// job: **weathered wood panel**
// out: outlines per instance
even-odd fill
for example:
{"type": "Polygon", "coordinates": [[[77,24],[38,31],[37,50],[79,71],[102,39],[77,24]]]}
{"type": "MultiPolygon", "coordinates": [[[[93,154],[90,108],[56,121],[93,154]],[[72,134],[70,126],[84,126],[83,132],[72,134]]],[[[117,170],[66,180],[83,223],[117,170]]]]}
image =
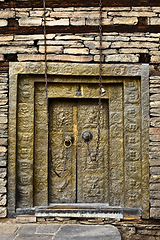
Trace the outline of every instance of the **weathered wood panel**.
{"type": "MultiPolygon", "coordinates": [[[[160,25],[152,26],[137,26],[139,25],[134,26],[120,25],[116,26],[106,25],[107,26],[103,26],[103,32],[117,32],[122,33],[129,32],[127,33],[140,32],[144,32],[159,33],[160,31],[160,25]]],[[[46,27],[47,34],[48,33],[90,33],[99,32],[99,27],[97,26],[54,26],[50,27],[46,27]]],[[[28,34],[42,34],[44,30],[43,27],[2,27],[4,28],[0,28],[0,34],[19,34],[17,35],[23,34],[21,35],[28,34]]]]}
{"type": "Polygon", "coordinates": [[[9,63],[7,62],[1,62],[0,65],[0,73],[8,73],[9,67],[9,63]]]}
{"type": "MultiPolygon", "coordinates": [[[[158,0],[103,0],[103,6],[110,7],[115,7],[142,6],[160,6],[160,1],[158,0]]],[[[46,7],[64,7],[69,6],[82,7],[99,6],[99,0],[86,1],[78,0],[55,0],[51,1],[46,1],[46,7]]],[[[0,4],[0,8],[17,7],[25,7],[23,8],[30,7],[43,7],[43,1],[36,1],[32,0],[28,1],[13,1],[9,0],[8,2],[1,2],[0,4]]]]}

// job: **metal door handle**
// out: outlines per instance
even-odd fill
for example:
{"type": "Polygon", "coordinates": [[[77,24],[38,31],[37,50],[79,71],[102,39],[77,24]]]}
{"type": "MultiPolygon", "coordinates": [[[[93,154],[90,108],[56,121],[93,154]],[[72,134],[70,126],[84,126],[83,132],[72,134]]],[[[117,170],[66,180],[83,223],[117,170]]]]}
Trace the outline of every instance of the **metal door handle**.
{"type": "Polygon", "coordinates": [[[82,138],[86,144],[87,143],[90,142],[93,138],[93,137],[92,133],[88,130],[86,130],[82,132],[82,138]]]}
{"type": "Polygon", "coordinates": [[[71,147],[74,142],[74,138],[72,134],[66,134],[65,136],[64,134],[63,140],[64,146],[67,148],[71,147]]]}

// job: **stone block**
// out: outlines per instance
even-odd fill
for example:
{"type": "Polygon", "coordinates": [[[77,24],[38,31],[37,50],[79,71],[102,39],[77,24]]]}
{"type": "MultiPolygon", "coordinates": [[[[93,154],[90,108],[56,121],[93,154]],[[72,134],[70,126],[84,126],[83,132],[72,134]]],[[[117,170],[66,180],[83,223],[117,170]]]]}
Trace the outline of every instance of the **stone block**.
{"type": "Polygon", "coordinates": [[[109,11],[113,11],[118,12],[116,11],[120,12],[119,11],[121,12],[124,11],[131,11],[131,8],[129,7],[115,7],[117,8],[113,7],[103,7],[103,10],[109,11]]]}
{"type": "Polygon", "coordinates": [[[105,58],[105,62],[139,62],[139,57],[138,55],[130,54],[119,54],[115,55],[107,55],[105,58]]]}
{"type": "Polygon", "coordinates": [[[7,193],[7,188],[5,187],[1,187],[0,185],[0,194],[4,194],[7,193]]]}
{"type": "Polygon", "coordinates": [[[0,54],[0,61],[4,61],[4,55],[0,54]]]}
{"type": "Polygon", "coordinates": [[[9,41],[3,42],[0,41],[0,45],[1,45],[4,46],[2,45],[13,46],[22,46],[29,45],[33,46],[34,45],[34,41],[33,40],[29,41],[15,41],[17,40],[10,42],[9,41]]]}
{"type": "Polygon", "coordinates": [[[160,191],[160,183],[154,183],[152,184],[151,182],[150,186],[150,190],[153,191],[160,191]]]}
{"type": "Polygon", "coordinates": [[[6,186],[7,182],[7,180],[5,179],[0,179],[0,187],[2,187],[6,186]]]}
{"type": "Polygon", "coordinates": [[[57,35],[55,38],[55,40],[87,40],[85,41],[89,40],[87,41],[93,41],[94,39],[94,34],[86,36],[82,35],[83,34],[75,35],[69,34],[71,35],[64,34],[66,35],[57,35]]]}
{"type": "MultiPolygon", "coordinates": [[[[43,17],[44,13],[44,11],[42,10],[33,10],[29,12],[30,16],[33,17],[43,17]]],[[[47,17],[49,14],[49,12],[46,12],[45,16],[47,17]]]]}
{"type": "Polygon", "coordinates": [[[141,11],[136,11],[138,12],[134,11],[118,11],[112,12],[114,11],[110,12],[109,10],[108,15],[108,16],[112,16],[125,17],[130,17],[128,18],[135,17],[154,17],[158,16],[155,12],[151,12],[145,11],[147,12],[141,11]]]}
{"type": "Polygon", "coordinates": [[[154,48],[158,48],[159,46],[159,44],[158,43],[142,42],[128,42],[116,41],[118,42],[113,42],[111,46],[111,48],[150,48],[148,49],[154,48]]]}
{"type": "Polygon", "coordinates": [[[16,17],[20,18],[27,17],[29,16],[29,12],[25,12],[24,11],[20,12],[16,12],[16,17]]]}
{"type": "Polygon", "coordinates": [[[160,200],[154,200],[156,199],[152,200],[151,198],[150,202],[150,206],[153,207],[159,207],[160,209],[160,200]]]}
{"type": "Polygon", "coordinates": [[[7,105],[8,101],[8,99],[1,99],[0,102],[0,107],[6,105],[7,105]]]}
{"type": "Polygon", "coordinates": [[[86,21],[86,25],[89,26],[87,25],[92,26],[98,26],[99,24],[99,19],[93,19],[87,18],[86,21]]]}
{"type": "Polygon", "coordinates": [[[145,12],[152,11],[152,9],[149,5],[149,7],[132,7],[132,11],[143,12],[144,11],[145,12]]]}
{"type": "MultiPolygon", "coordinates": [[[[62,11],[64,12],[58,11],[60,12],[51,12],[50,14],[50,20],[54,20],[52,19],[56,18],[54,19],[59,18],[65,18],[68,19],[66,18],[76,17],[77,16],[78,18],[78,15],[75,15],[75,13],[66,11],[67,12],[62,11]]],[[[49,18],[45,19],[48,20],[49,18]]]]}
{"type": "Polygon", "coordinates": [[[11,232],[12,234],[15,233],[18,229],[20,227],[12,223],[8,223],[7,221],[7,224],[1,224],[0,227],[0,233],[2,237],[3,235],[1,234],[4,234],[4,239],[2,240],[6,240],[7,237],[7,240],[10,240],[15,238],[16,237],[11,235],[10,237],[11,232]]]}
{"type": "Polygon", "coordinates": [[[136,37],[132,36],[134,37],[131,36],[131,41],[135,41],[148,42],[146,41],[151,42],[159,42],[159,38],[145,37],[136,37]]]}
{"type": "Polygon", "coordinates": [[[3,218],[7,217],[7,208],[5,207],[0,207],[0,218],[3,218]]]}
{"type": "Polygon", "coordinates": [[[149,25],[160,25],[160,18],[156,17],[158,18],[150,18],[149,21],[149,25]]]}
{"type": "MultiPolygon", "coordinates": [[[[155,146],[157,145],[151,145],[150,148],[150,152],[156,152],[154,151],[159,152],[160,150],[160,145],[155,146]]],[[[160,164],[155,164],[158,166],[160,164]]],[[[153,160],[152,158],[151,160],[153,160]]]]}
{"type": "Polygon", "coordinates": [[[103,27],[105,25],[112,25],[113,24],[112,19],[113,18],[108,17],[110,18],[102,18],[102,23],[103,27]]]}
{"type": "MultiPolygon", "coordinates": [[[[116,54],[119,52],[115,49],[104,49],[106,50],[102,50],[102,54],[106,55],[111,54],[116,54]]],[[[97,55],[101,54],[100,53],[99,49],[92,49],[91,51],[90,49],[90,54],[97,55]]]]}
{"type": "MultiPolygon", "coordinates": [[[[97,49],[95,48],[99,49],[100,45],[99,41],[84,41],[85,48],[86,47],[88,47],[90,49],[97,49]]],[[[105,49],[110,47],[111,43],[112,42],[102,42],[102,49],[105,49]]]]}
{"type": "Polygon", "coordinates": [[[151,61],[150,59],[151,63],[159,63],[160,61],[160,54],[159,52],[159,56],[156,56],[152,55],[151,57],[151,61]]]}
{"type": "MultiPolygon", "coordinates": [[[[160,109],[158,108],[151,108],[150,110],[150,114],[151,116],[155,116],[159,117],[160,115],[160,109]]],[[[151,94],[151,91],[150,92],[151,94]]]]}
{"type": "Polygon", "coordinates": [[[139,54],[142,53],[148,53],[149,52],[148,49],[133,48],[121,48],[120,50],[119,48],[119,53],[126,54],[126,53],[130,54],[135,53],[139,54]]]}
{"type": "Polygon", "coordinates": [[[32,17],[33,18],[29,17],[22,17],[24,18],[20,18],[19,21],[19,26],[29,26],[27,27],[32,26],[41,26],[42,24],[42,18],[40,18],[34,17],[36,18],[32,17]]]}
{"type": "Polygon", "coordinates": [[[70,25],[85,25],[85,18],[71,18],[70,21],[70,25]]]}
{"type": "Polygon", "coordinates": [[[151,159],[158,159],[160,156],[160,152],[159,151],[157,152],[150,152],[149,157],[151,159]]]}
{"type": "Polygon", "coordinates": [[[0,152],[2,152],[6,153],[7,152],[7,148],[2,146],[0,146],[0,152]]]}
{"type": "MultiPolygon", "coordinates": [[[[150,174],[153,175],[160,175],[160,167],[154,166],[152,167],[150,167],[150,174]]],[[[160,157],[160,152],[159,155],[160,157]]]]}
{"type": "Polygon", "coordinates": [[[155,55],[159,56],[160,55],[159,51],[150,51],[150,55],[153,56],[151,55],[155,55]]]}
{"type": "Polygon", "coordinates": [[[7,198],[6,194],[0,194],[0,204],[1,206],[5,206],[7,202],[7,198]]]}
{"type": "MultiPolygon", "coordinates": [[[[20,61],[44,61],[44,54],[19,54],[17,55],[18,61],[22,62],[20,61]]],[[[47,57],[48,59],[48,56],[47,57]]]]}
{"type": "MultiPolygon", "coordinates": [[[[105,41],[122,41],[126,42],[127,41],[128,42],[130,38],[128,37],[120,36],[116,36],[113,35],[109,36],[102,36],[102,40],[105,41]]],[[[99,36],[94,39],[97,41],[99,41],[99,36]]]]}
{"type": "Polygon", "coordinates": [[[53,8],[54,12],[67,12],[74,11],[74,7],[68,7],[62,8],[58,7],[60,8],[53,8]]]}
{"type": "MultiPolygon", "coordinates": [[[[47,46],[46,51],[48,53],[56,53],[57,54],[62,53],[63,47],[64,46],[47,46]]],[[[40,46],[39,48],[39,52],[41,53],[45,53],[45,47],[44,46],[40,46]]]]}
{"type": "Polygon", "coordinates": [[[160,128],[150,128],[149,132],[150,130],[150,134],[160,134],[160,128]]]}
{"type": "Polygon", "coordinates": [[[6,20],[4,20],[0,19],[0,27],[4,27],[8,25],[8,21],[6,20]]]}
{"type": "Polygon", "coordinates": [[[87,48],[65,48],[64,51],[65,55],[66,53],[69,54],[89,54],[89,49],[87,48]]]}
{"type": "Polygon", "coordinates": [[[16,222],[21,223],[36,223],[36,217],[31,215],[20,215],[16,217],[16,222]]]}
{"type": "Polygon", "coordinates": [[[156,199],[160,200],[160,191],[150,191],[150,199],[156,199]]]}
{"type": "Polygon", "coordinates": [[[158,230],[154,230],[142,229],[138,229],[137,232],[138,234],[143,235],[154,236],[157,235],[155,236],[160,236],[160,231],[158,230]]]}
{"type": "MultiPolygon", "coordinates": [[[[7,160],[1,160],[0,158],[0,167],[6,167],[7,165],[7,160]]],[[[7,158],[7,157],[6,156],[6,158],[7,158]]]]}
{"type": "MultiPolygon", "coordinates": [[[[160,106],[160,101],[154,101],[156,102],[153,101],[151,102],[150,103],[150,107],[153,108],[159,108],[160,106]]],[[[155,131],[156,131],[156,130],[155,129],[155,131]]]]}
{"type": "Polygon", "coordinates": [[[0,138],[0,146],[7,146],[8,142],[6,138],[0,138]]]}
{"type": "MultiPolygon", "coordinates": [[[[94,57],[94,61],[97,62],[101,61],[100,60],[100,55],[95,55],[94,57]]],[[[104,56],[102,56],[102,61],[104,61],[104,56]]]]}
{"type": "Polygon", "coordinates": [[[8,123],[8,119],[6,115],[6,117],[1,117],[0,115],[0,123],[8,123]]]}
{"type": "Polygon", "coordinates": [[[160,117],[152,117],[150,120],[150,122],[151,126],[156,127],[160,127],[160,117]]]}
{"type": "Polygon", "coordinates": [[[7,175],[7,169],[5,168],[0,168],[0,178],[4,179],[7,175]]]}
{"type": "Polygon", "coordinates": [[[69,26],[69,19],[67,18],[63,19],[61,19],[55,20],[57,19],[52,19],[48,20],[47,18],[46,25],[47,26],[69,26]]]}
{"type": "Polygon", "coordinates": [[[37,52],[37,48],[36,47],[26,46],[8,46],[4,47],[0,47],[0,55],[1,53],[4,54],[8,54],[23,53],[33,53],[37,52]]]}
{"type": "Polygon", "coordinates": [[[152,7],[153,12],[157,12],[160,13],[160,7],[152,7]]]}
{"type": "Polygon", "coordinates": [[[46,221],[45,218],[39,217],[38,216],[36,220],[38,221],[36,222],[45,222],[46,221]]]}
{"type": "MultiPolygon", "coordinates": [[[[62,61],[79,62],[91,62],[93,60],[93,56],[89,55],[82,55],[78,56],[74,55],[59,54],[55,55],[57,54],[48,54],[47,56],[47,60],[56,61],[56,60],[58,61],[62,61]]],[[[18,57],[18,61],[44,61],[44,55],[42,54],[36,54],[38,55],[30,54],[19,54],[18,57]]]]}
{"type": "MultiPolygon", "coordinates": [[[[23,11],[26,11],[24,12],[32,10],[32,8],[23,8],[23,11]]],[[[22,10],[22,8],[15,8],[15,11],[17,11],[21,12],[22,10]]]]}
{"type": "Polygon", "coordinates": [[[97,11],[100,9],[97,7],[75,7],[74,10],[77,11],[91,11],[92,10],[97,11]]]}
{"type": "MultiPolygon", "coordinates": [[[[86,25],[92,26],[93,25],[97,25],[95,26],[99,25],[99,19],[98,15],[97,18],[92,18],[90,14],[89,17],[86,18],[86,25]]],[[[102,18],[102,25],[112,25],[113,23],[112,22],[112,18],[102,18]]]]}
{"type": "Polygon", "coordinates": [[[62,61],[77,62],[91,62],[93,60],[93,56],[91,55],[82,55],[78,56],[74,55],[65,55],[67,54],[60,55],[48,54],[47,57],[48,60],[54,61],[58,60],[56,61],[62,61]]]}
{"type": "MultiPolygon", "coordinates": [[[[32,35],[15,35],[14,38],[16,40],[40,40],[40,39],[44,40],[44,35],[42,34],[34,34],[32,35]]],[[[57,35],[53,34],[46,34],[46,38],[48,39],[52,39],[57,35]]]]}
{"type": "MultiPolygon", "coordinates": [[[[47,40],[46,43],[48,45],[56,45],[56,46],[58,45],[68,47],[76,47],[81,48],[79,47],[83,48],[84,46],[85,45],[81,42],[79,41],[69,40],[71,41],[57,40],[47,40]]],[[[41,41],[38,41],[37,45],[44,45],[44,41],[43,40],[39,40],[41,41]]]]}
{"type": "Polygon", "coordinates": [[[4,9],[6,10],[1,10],[0,13],[0,18],[3,19],[14,18],[15,16],[15,11],[11,10],[10,10],[4,9]]]}
{"type": "Polygon", "coordinates": [[[127,25],[136,25],[138,22],[138,18],[136,17],[114,17],[113,19],[113,23],[114,25],[118,24],[127,25]]]}

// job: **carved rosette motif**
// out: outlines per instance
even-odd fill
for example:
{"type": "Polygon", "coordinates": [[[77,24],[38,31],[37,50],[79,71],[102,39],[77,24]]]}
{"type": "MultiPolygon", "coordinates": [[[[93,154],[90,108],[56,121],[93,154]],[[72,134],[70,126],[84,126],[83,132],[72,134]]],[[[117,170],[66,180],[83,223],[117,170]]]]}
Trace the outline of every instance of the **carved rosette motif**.
{"type": "Polygon", "coordinates": [[[112,206],[124,206],[123,195],[124,194],[123,187],[123,98],[122,91],[123,85],[121,84],[114,84],[116,85],[111,85],[109,89],[109,167],[108,165],[109,171],[109,204],[112,206]]]}
{"type": "Polygon", "coordinates": [[[17,141],[17,193],[17,207],[32,207],[33,205],[33,140],[34,118],[34,99],[32,98],[34,93],[34,86],[31,80],[27,78],[22,81],[23,80],[19,79],[18,86],[18,121],[17,128],[18,132],[17,141]]]}
{"type": "Polygon", "coordinates": [[[140,85],[139,80],[125,80],[124,83],[124,136],[125,160],[124,158],[125,164],[124,163],[125,169],[125,207],[141,207],[141,168],[142,170],[141,161],[141,137],[140,133],[141,129],[141,114],[140,91],[140,85]]]}

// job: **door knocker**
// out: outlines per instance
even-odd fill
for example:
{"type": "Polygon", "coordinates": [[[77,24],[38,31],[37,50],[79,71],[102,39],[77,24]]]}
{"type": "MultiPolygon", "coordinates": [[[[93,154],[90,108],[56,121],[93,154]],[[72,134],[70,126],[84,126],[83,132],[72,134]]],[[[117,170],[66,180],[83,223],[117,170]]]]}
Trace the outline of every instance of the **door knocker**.
{"type": "Polygon", "coordinates": [[[74,142],[74,138],[73,135],[69,134],[65,134],[67,135],[64,135],[63,140],[64,146],[67,148],[71,147],[74,142]]]}

